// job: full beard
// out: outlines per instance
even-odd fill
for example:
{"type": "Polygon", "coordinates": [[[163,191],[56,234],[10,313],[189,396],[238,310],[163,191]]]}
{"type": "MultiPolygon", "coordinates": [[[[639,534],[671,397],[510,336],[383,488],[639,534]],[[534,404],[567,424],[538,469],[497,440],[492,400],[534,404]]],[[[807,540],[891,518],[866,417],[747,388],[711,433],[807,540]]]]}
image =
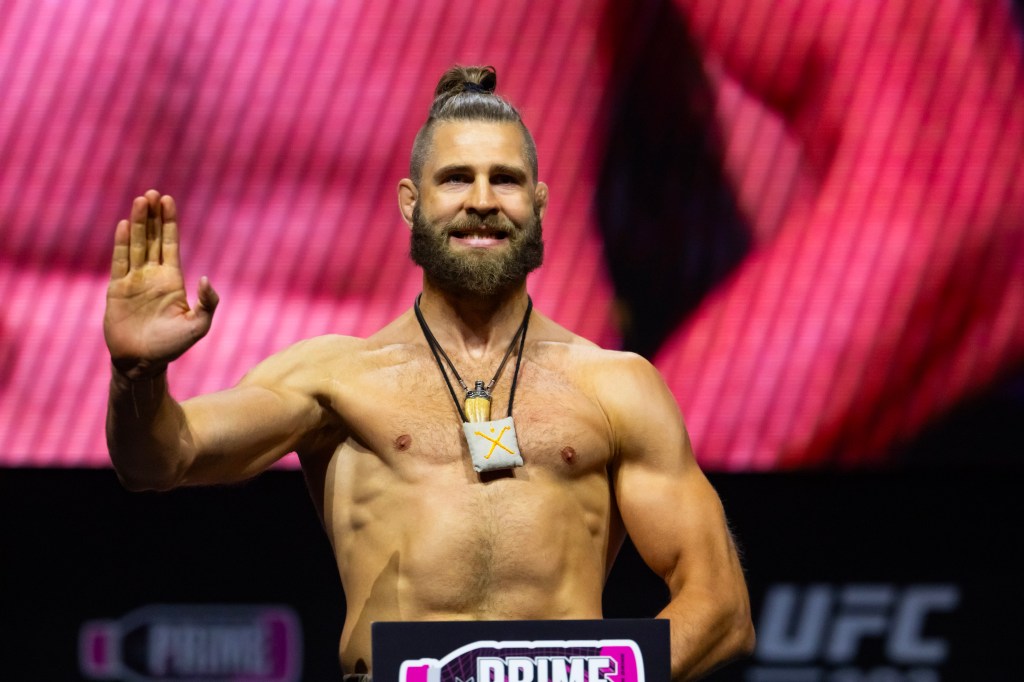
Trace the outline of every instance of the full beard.
{"type": "Polygon", "coordinates": [[[522,226],[517,226],[505,217],[493,215],[483,218],[473,215],[446,223],[439,222],[431,223],[424,219],[418,205],[414,207],[410,256],[420,266],[431,283],[446,292],[460,295],[491,296],[516,288],[524,282],[527,275],[541,265],[543,260],[543,246],[541,220],[536,208],[532,217],[522,226]],[[506,233],[508,247],[494,253],[489,249],[480,249],[479,253],[459,253],[450,248],[449,239],[453,233],[483,228],[506,233]]]}

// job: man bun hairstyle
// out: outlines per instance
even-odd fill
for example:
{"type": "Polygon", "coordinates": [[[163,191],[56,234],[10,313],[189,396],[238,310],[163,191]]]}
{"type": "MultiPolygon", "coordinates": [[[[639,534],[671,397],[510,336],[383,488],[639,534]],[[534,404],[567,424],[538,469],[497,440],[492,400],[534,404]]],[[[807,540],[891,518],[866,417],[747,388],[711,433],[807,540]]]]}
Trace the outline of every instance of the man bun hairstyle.
{"type": "Polygon", "coordinates": [[[435,99],[431,109],[431,116],[435,115],[441,106],[450,101],[453,96],[465,92],[476,93],[493,94],[497,83],[496,71],[493,66],[467,67],[457,65],[448,69],[442,76],[435,89],[434,94],[435,99]]]}
{"type": "Polygon", "coordinates": [[[496,123],[513,123],[519,126],[524,138],[524,155],[536,182],[538,172],[538,165],[536,148],[533,138],[523,123],[518,110],[502,97],[496,94],[497,76],[493,66],[465,66],[455,65],[443,73],[434,91],[434,97],[427,120],[416,135],[410,161],[410,178],[419,187],[423,167],[432,143],[434,127],[439,123],[458,121],[476,121],[496,123]]]}

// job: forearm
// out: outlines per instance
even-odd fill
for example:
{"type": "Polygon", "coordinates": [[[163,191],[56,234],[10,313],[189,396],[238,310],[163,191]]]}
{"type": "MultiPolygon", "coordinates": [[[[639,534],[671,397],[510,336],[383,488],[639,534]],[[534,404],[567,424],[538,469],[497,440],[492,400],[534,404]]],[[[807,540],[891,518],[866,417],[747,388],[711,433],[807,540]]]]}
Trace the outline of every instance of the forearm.
{"type": "Polygon", "coordinates": [[[123,484],[133,490],[171,488],[181,479],[181,475],[192,457],[189,438],[183,436],[187,431],[184,413],[181,407],[169,394],[165,370],[150,378],[130,379],[114,368],[111,377],[106,426],[107,443],[111,460],[123,484]]]}
{"type": "Polygon", "coordinates": [[[732,659],[751,653],[754,645],[754,632],[745,588],[731,593],[721,594],[705,589],[690,587],[676,591],[671,601],[657,617],[669,619],[671,632],[671,667],[673,680],[690,680],[697,679],[732,659]]]}

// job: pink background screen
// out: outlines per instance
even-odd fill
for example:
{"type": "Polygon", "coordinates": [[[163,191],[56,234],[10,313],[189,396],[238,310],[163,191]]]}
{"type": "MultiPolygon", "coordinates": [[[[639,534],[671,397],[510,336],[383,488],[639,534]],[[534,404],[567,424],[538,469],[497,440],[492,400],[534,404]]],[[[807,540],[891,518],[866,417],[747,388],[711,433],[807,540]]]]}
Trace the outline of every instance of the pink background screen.
{"type": "Polygon", "coordinates": [[[172,367],[171,390],[179,398],[230,386],[260,359],[302,338],[327,332],[367,336],[409,306],[420,287],[394,194],[438,76],[452,63],[486,63],[498,68],[498,90],[519,107],[538,144],[541,176],[553,195],[545,220],[546,262],[528,284],[538,309],[602,346],[640,349],[658,365],[681,405],[701,464],[713,471],[886,464],[894,450],[955,407],[1019,372],[1024,354],[1024,87],[1019,36],[1009,3],[946,1],[876,3],[575,0],[556,2],[443,1],[13,0],[0,9],[0,465],[107,466],[103,429],[108,364],[100,329],[113,230],[134,197],[152,186],[175,197],[180,206],[183,262],[191,296],[200,275],[208,275],[223,299],[210,335],[172,367]],[[689,138],[707,146],[710,160],[688,171],[689,138]],[[677,107],[685,107],[691,137],[677,140],[677,107]],[[713,209],[690,211],[707,194],[713,209]]]}

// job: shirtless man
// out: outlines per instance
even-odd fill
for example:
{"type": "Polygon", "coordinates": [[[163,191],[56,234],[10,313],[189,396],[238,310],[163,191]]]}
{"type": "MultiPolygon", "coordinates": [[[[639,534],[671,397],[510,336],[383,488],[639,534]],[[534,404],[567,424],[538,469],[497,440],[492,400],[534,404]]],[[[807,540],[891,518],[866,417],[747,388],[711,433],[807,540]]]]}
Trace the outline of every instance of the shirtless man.
{"type": "Polygon", "coordinates": [[[524,279],[542,261],[541,224],[549,189],[537,180],[536,149],[516,110],[494,94],[495,76],[491,69],[455,68],[443,75],[431,113],[414,146],[410,176],[398,184],[399,207],[413,234],[412,256],[424,271],[419,311],[409,310],[368,339],[330,335],[302,341],[259,364],[233,388],[177,403],[169,394],[165,368],[208,332],[218,299],[207,278],[200,279],[197,305],[188,306],[181,273],[175,201],[152,190],[134,200],[129,218],[117,225],[104,329],[113,364],[106,435],[112,461],[125,486],[135,490],[238,481],[254,476],[288,453],[296,451],[334,551],[349,607],[339,649],[346,672],[370,672],[370,622],[384,620],[601,618],[602,586],[626,532],[670,589],[671,601],[660,615],[671,620],[673,677],[688,680],[753,647],[753,635],[745,582],[718,497],[696,464],[677,405],[653,366],[637,355],[603,350],[530,309],[524,279]],[[524,465],[490,472],[475,471],[463,433],[454,376],[428,341],[427,329],[468,384],[495,376],[491,420],[504,417],[514,396],[514,425],[524,465]],[[527,321],[523,346],[516,338],[527,321]]]}

